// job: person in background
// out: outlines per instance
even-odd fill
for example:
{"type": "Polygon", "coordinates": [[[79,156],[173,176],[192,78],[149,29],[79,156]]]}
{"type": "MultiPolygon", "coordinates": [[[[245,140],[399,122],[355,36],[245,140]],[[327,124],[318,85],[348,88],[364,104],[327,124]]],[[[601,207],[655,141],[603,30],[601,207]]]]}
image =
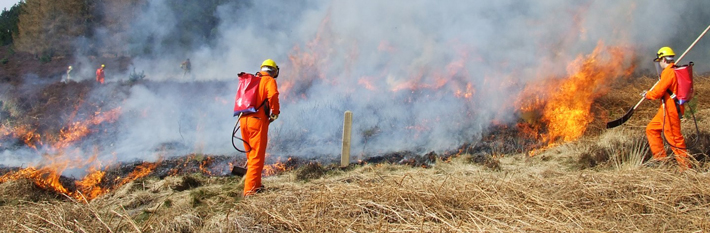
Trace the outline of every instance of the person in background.
{"type": "Polygon", "coordinates": [[[66,76],[65,83],[69,83],[71,79],[70,76],[71,71],[73,70],[72,66],[68,66],[66,73],[66,76]]]}
{"type": "Polygon", "coordinates": [[[183,78],[187,75],[191,73],[191,63],[189,58],[188,58],[183,62],[181,64],[181,69],[183,69],[183,78]]]}
{"type": "Polygon", "coordinates": [[[252,147],[247,153],[247,171],[245,175],[244,196],[252,195],[263,190],[261,181],[265,160],[265,154],[267,146],[269,123],[277,119],[280,113],[280,107],[276,79],[279,73],[279,69],[276,63],[272,59],[268,59],[263,62],[257,75],[261,77],[256,95],[257,104],[266,101],[265,106],[254,113],[240,117],[240,121],[242,137],[245,141],[245,148],[252,147]]]}
{"type": "Polygon", "coordinates": [[[100,68],[96,70],[96,80],[99,84],[103,84],[105,79],[105,75],[104,70],[105,66],[103,63],[100,68]]]}

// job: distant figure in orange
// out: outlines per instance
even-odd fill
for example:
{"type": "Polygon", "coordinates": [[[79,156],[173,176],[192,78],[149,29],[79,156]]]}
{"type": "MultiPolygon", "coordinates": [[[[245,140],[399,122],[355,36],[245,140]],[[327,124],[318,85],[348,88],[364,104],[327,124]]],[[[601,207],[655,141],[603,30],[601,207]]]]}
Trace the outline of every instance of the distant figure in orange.
{"type": "Polygon", "coordinates": [[[277,119],[280,113],[280,107],[276,79],[279,73],[279,68],[273,60],[267,59],[262,63],[261,68],[257,75],[261,77],[256,94],[257,103],[261,103],[267,100],[266,104],[255,113],[243,116],[239,119],[241,127],[242,138],[249,144],[245,144],[245,148],[252,147],[247,153],[247,171],[245,175],[244,196],[252,195],[263,190],[261,181],[265,160],[265,154],[267,146],[269,123],[277,119]]]}
{"type": "Polygon", "coordinates": [[[105,77],[104,70],[105,66],[103,63],[100,68],[96,70],[96,81],[101,84],[103,84],[105,79],[105,77]]]}
{"type": "Polygon", "coordinates": [[[666,152],[664,148],[664,141],[661,132],[665,137],[670,146],[682,171],[690,167],[687,157],[686,143],[681,132],[681,117],[684,113],[684,106],[679,104],[671,97],[671,93],[678,93],[678,82],[673,68],[675,64],[674,61],[675,54],[670,47],[662,47],[658,52],[654,62],[658,62],[662,71],[660,76],[660,80],[656,86],[647,92],[643,93],[646,99],[652,100],[661,99],[660,107],[656,115],[649,123],[646,128],[646,133],[651,151],[653,155],[653,159],[658,161],[666,158],[666,152]]]}

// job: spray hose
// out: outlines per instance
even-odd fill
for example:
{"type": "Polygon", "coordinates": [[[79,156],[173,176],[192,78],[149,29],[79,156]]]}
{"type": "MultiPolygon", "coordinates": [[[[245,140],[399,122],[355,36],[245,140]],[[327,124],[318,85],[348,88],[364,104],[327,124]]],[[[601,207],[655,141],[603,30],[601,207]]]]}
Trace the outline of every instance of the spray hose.
{"type": "Polygon", "coordinates": [[[242,113],[240,113],[236,121],[235,125],[233,129],[232,136],[232,144],[234,148],[238,151],[244,153],[249,153],[247,152],[251,151],[251,147],[248,142],[244,140],[244,139],[237,136],[237,132],[239,131],[240,127],[239,125],[241,116],[242,116],[242,113]],[[241,141],[246,145],[245,150],[242,150],[236,147],[235,139],[237,139],[241,141]],[[248,147],[248,151],[247,149],[248,147]]]}
{"type": "MultiPolygon", "coordinates": [[[[684,148],[677,147],[668,142],[665,136],[664,130],[666,117],[665,100],[662,100],[663,111],[664,117],[663,115],[662,131],[661,135],[664,142],[669,144],[672,147],[678,149],[685,149],[694,147],[697,143],[699,138],[699,129],[697,123],[697,121],[694,115],[692,107],[691,108],[689,103],[688,106],[690,108],[693,119],[695,125],[697,137],[691,146],[686,145],[686,147],[684,148]]],[[[681,63],[680,62],[685,56],[697,43],[709,30],[710,32],[710,24],[696,39],[675,62],[677,64],[681,63]]]]}
{"type": "MultiPolygon", "coordinates": [[[[686,143],[686,147],[678,147],[674,145],[669,142],[668,141],[665,136],[665,130],[666,114],[665,101],[662,102],[663,108],[663,115],[662,130],[661,135],[664,142],[671,146],[673,148],[684,150],[695,147],[698,141],[700,133],[696,118],[695,117],[693,108],[689,104],[687,105],[690,110],[691,115],[693,118],[694,123],[696,130],[696,135],[697,135],[694,141],[690,144],[686,143]]],[[[677,105],[677,109],[681,106],[677,105]]]]}

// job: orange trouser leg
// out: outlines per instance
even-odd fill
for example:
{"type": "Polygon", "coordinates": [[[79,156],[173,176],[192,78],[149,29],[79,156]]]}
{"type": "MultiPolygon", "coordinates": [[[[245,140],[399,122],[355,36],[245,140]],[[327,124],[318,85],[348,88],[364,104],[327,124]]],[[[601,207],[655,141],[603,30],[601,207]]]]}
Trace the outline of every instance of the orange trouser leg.
{"type": "Polygon", "coordinates": [[[690,163],[688,162],[686,144],[683,136],[681,132],[680,121],[679,117],[667,117],[664,129],[664,134],[669,144],[672,145],[671,148],[675,155],[676,160],[682,169],[686,168],[690,168],[690,163]]]}
{"type": "Polygon", "coordinates": [[[265,155],[268,137],[268,126],[269,124],[268,119],[259,119],[265,117],[242,117],[240,121],[242,136],[249,144],[249,146],[245,145],[245,148],[250,148],[250,150],[247,154],[247,173],[245,174],[244,195],[247,196],[255,193],[257,188],[261,187],[261,176],[265,161],[265,155]]]}
{"type": "Polygon", "coordinates": [[[667,156],[664,149],[664,143],[661,134],[663,125],[663,113],[659,112],[649,123],[646,128],[646,133],[650,148],[654,159],[661,159],[667,156]]]}
{"type": "Polygon", "coordinates": [[[664,147],[664,143],[661,134],[662,131],[664,135],[675,155],[675,157],[680,166],[687,169],[690,165],[687,160],[687,151],[685,142],[680,130],[680,119],[674,116],[666,116],[664,121],[663,111],[659,111],[647,126],[646,131],[647,136],[651,150],[654,159],[661,159],[667,157],[664,147]]]}

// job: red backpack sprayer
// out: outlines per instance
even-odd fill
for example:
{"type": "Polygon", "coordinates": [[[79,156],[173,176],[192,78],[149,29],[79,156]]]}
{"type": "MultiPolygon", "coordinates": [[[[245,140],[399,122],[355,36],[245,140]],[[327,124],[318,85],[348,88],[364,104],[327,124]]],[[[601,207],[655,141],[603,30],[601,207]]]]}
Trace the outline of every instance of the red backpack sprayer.
{"type": "MultiPolygon", "coordinates": [[[[674,101],[679,112],[680,117],[680,106],[686,106],[689,108],[694,121],[697,134],[699,135],[699,129],[694,115],[694,111],[688,102],[692,100],[694,94],[693,91],[693,64],[691,61],[688,65],[674,65],[673,68],[677,81],[678,89],[677,93],[674,93],[670,90],[666,90],[674,101]]],[[[613,128],[623,124],[633,115],[634,111],[645,99],[645,95],[641,100],[622,117],[613,121],[607,122],[606,128],[613,128]]],[[[681,61],[685,56],[710,29],[709,25],[692,44],[685,51],[675,62],[675,64],[680,64],[681,61]]],[[[665,104],[663,101],[664,117],[663,127],[665,128],[665,104]]],[[[693,146],[687,146],[685,148],[680,148],[668,143],[670,146],[679,149],[686,149],[693,146]]],[[[652,89],[657,86],[660,81],[659,79],[651,88],[652,89]]],[[[667,144],[667,141],[663,133],[661,135],[667,144]]],[[[693,141],[693,145],[697,143],[697,137],[694,143],[693,141]]],[[[659,62],[658,58],[653,62],[659,62]]],[[[658,65],[657,63],[657,68],[661,68],[658,65]]],[[[660,50],[662,50],[668,47],[665,47],[660,50]]]]}
{"type": "MultiPolygon", "coordinates": [[[[239,80],[239,85],[237,93],[235,97],[234,116],[238,117],[232,132],[232,145],[238,152],[246,153],[250,151],[251,147],[247,141],[236,135],[240,128],[239,124],[241,116],[256,113],[261,107],[265,106],[266,100],[259,104],[255,97],[261,78],[258,74],[256,75],[242,72],[238,74],[239,80]],[[246,147],[244,150],[239,149],[235,143],[235,139],[243,142],[246,147]]],[[[232,175],[243,176],[246,174],[247,169],[244,167],[234,166],[231,172],[232,175]]]]}

